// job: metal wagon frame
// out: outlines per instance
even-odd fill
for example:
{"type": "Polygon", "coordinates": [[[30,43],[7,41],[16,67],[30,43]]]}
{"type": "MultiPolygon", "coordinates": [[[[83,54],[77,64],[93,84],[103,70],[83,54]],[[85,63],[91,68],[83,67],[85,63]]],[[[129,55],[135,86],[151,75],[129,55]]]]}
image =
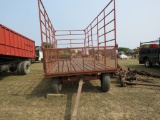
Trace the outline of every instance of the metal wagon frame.
{"type": "Polygon", "coordinates": [[[106,6],[86,28],[82,30],[55,30],[53,26],[45,8],[42,2],[42,0],[38,0],[40,27],[41,40],[43,53],[43,58],[44,78],[52,78],[53,81],[52,84],[54,91],[59,92],[61,89],[61,82],[79,81],[82,77],[84,81],[89,80],[101,79],[101,86],[103,91],[107,92],[110,87],[110,74],[117,71],[117,60],[116,49],[117,45],[116,40],[116,15],[115,0],[110,0],[106,6]]]}

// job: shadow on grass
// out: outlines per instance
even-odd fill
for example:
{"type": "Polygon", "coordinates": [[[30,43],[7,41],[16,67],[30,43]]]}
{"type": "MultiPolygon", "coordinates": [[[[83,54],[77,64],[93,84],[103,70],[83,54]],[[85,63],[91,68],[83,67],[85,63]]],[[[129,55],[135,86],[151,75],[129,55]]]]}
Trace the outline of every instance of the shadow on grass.
{"type": "Polygon", "coordinates": [[[120,80],[118,76],[117,75],[114,79],[114,80],[111,81],[111,84],[116,87],[121,87],[120,80]]]}
{"type": "MultiPolygon", "coordinates": [[[[75,95],[77,92],[79,84],[79,82],[71,82],[67,83],[63,83],[62,91],[61,93],[65,95],[66,95],[67,99],[66,97],[66,103],[64,119],[65,120],[71,119],[72,114],[71,111],[72,107],[74,104],[72,103],[73,95],[75,95]]],[[[41,80],[37,86],[35,86],[35,87],[30,94],[27,94],[26,97],[28,99],[30,99],[34,97],[42,97],[46,98],[46,97],[48,93],[52,93],[51,83],[51,79],[45,79],[45,78],[41,80]]],[[[96,84],[93,85],[90,81],[86,81],[83,85],[82,89],[82,93],[85,92],[91,92],[98,93],[102,92],[100,88],[101,87],[96,84]]]]}
{"type": "MultiPolygon", "coordinates": [[[[45,97],[46,99],[46,95],[50,93],[52,93],[51,83],[51,79],[47,79],[43,78],[34,88],[30,94],[26,94],[28,95],[27,98],[34,97],[45,97]]],[[[78,88],[79,84],[78,82],[70,82],[68,83],[63,83],[62,90],[61,94],[72,94],[77,93],[78,88]]],[[[89,81],[85,81],[87,82],[84,82],[82,90],[82,92],[92,92],[97,93],[101,92],[101,90],[100,86],[94,85],[89,81]]],[[[30,87],[32,87],[31,85],[30,87]]]]}
{"type": "Polygon", "coordinates": [[[1,72],[0,75],[0,80],[4,80],[5,77],[12,76],[22,76],[20,75],[16,72],[1,72]]]}

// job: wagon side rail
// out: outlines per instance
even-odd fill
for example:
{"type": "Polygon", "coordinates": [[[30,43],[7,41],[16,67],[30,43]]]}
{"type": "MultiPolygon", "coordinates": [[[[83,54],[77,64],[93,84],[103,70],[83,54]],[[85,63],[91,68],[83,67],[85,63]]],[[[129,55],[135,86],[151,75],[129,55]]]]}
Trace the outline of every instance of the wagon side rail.
{"type": "Polygon", "coordinates": [[[49,18],[47,13],[41,0],[38,0],[39,9],[40,29],[42,46],[44,59],[44,68],[45,76],[55,77],[58,76],[64,76],[82,74],[89,74],[110,71],[115,71],[117,68],[116,45],[116,23],[115,4],[115,0],[110,0],[110,1],[107,5],[89,25],[83,30],[55,30],[49,18]]]}
{"type": "Polygon", "coordinates": [[[55,37],[55,30],[46,11],[46,10],[42,2],[42,0],[38,0],[38,4],[39,16],[40,26],[41,42],[43,52],[44,72],[47,73],[47,70],[51,69],[51,68],[54,64],[54,62],[49,62],[53,60],[51,58],[52,54],[52,51],[49,50],[46,56],[45,52],[47,48],[55,48],[57,47],[57,43],[55,37]]]}
{"type": "MultiPolygon", "coordinates": [[[[85,43],[86,47],[92,47],[97,46],[98,48],[97,58],[100,59],[101,55],[102,54],[100,49],[98,49],[102,46],[106,46],[103,54],[104,58],[106,58],[108,53],[106,52],[110,52],[111,47],[114,46],[112,53],[112,56],[116,56],[117,43],[116,40],[116,13],[115,0],[110,0],[108,4],[105,7],[86,28],[85,31],[85,37],[86,35],[85,43]]],[[[117,67],[117,57],[114,57],[115,61],[115,67],[117,67]]],[[[104,62],[105,66],[108,66],[106,65],[111,63],[107,63],[107,59],[105,59],[104,62]]]]}

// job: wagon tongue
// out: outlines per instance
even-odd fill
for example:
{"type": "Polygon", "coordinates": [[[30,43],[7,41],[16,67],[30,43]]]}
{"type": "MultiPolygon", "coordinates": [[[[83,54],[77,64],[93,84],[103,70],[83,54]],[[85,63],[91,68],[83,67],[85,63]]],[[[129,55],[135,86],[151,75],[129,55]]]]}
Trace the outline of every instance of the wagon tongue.
{"type": "Polygon", "coordinates": [[[79,82],[79,85],[77,93],[76,101],[74,107],[72,118],[71,120],[76,120],[77,118],[78,106],[79,108],[81,94],[83,83],[83,78],[81,78],[79,82]]]}

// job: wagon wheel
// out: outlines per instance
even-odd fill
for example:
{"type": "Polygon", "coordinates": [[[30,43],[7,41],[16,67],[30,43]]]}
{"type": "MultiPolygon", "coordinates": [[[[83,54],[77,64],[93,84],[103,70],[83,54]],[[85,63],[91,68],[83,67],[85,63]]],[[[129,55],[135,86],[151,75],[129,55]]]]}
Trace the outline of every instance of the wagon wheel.
{"type": "Polygon", "coordinates": [[[101,81],[101,85],[102,91],[107,92],[109,91],[110,87],[110,78],[109,74],[105,73],[107,74],[102,74],[100,79],[101,81]]]}
{"type": "Polygon", "coordinates": [[[20,74],[22,74],[21,69],[22,62],[19,62],[17,66],[17,70],[18,74],[22,75],[20,74]]]}
{"type": "Polygon", "coordinates": [[[62,82],[57,78],[52,78],[52,89],[54,93],[60,93],[62,90],[62,82]]]}
{"type": "Polygon", "coordinates": [[[21,65],[21,73],[22,75],[26,75],[29,74],[30,70],[30,62],[28,61],[23,61],[21,65]]]}

